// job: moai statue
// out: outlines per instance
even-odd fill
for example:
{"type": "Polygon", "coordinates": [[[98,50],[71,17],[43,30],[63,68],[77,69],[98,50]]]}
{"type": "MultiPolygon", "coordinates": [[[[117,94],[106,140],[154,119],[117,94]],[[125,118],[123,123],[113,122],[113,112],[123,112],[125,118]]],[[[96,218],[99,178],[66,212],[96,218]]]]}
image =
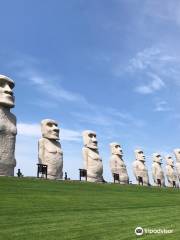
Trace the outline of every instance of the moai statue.
{"type": "Polygon", "coordinates": [[[112,174],[114,177],[114,173],[119,174],[119,180],[120,184],[127,184],[129,183],[129,179],[127,171],[126,166],[123,160],[123,154],[122,149],[120,145],[121,144],[116,143],[112,143],[110,144],[111,154],[112,154],[110,158],[110,166],[112,174]]]}
{"type": "Polygon", "coordinates": [[[0,75],[0,176],[14,176],[14,169],[16,165],[15,154],[15,147],[17,131],[16,124],[16,119],[15,115],[10,112],[10,109],[14,107],[15,105],[15,99],[13,93],[13,89],[15,85],[14,81],[11,79],[3,75],[0,75]]]}
{"type": "Polygon", "coordinates": [[[165,186],[165,180],[163,171],[162,166],[162,158],[160,154],[158,153],[154,153],[152,157],[153,159],[152,170],[152,174],[154,182],[154,185],[157,186],[165,186]]]}
{"type": "Polygon", "coordinates": [[[104,182],[103,175],[103,168],[102,159],[100,158],[97,144],[96,133],[90,130],[85,130],[87,131],[83,131],[82,136],[83,134],[83,140],[84,146],[82,150],[84,163],[84,167],[87,171],[87,181],[92,182],[104,182]]]}
{"type": "Polygon", "coordinates": [[[44,164],[48,166],[47,174],[47,178],[50,179],[62,179],[63,177],[63,152],[61,148],[61,145],[59,141],[59,130],[58,125],[54,120],[48,119],[44,119],[46,120],[42,120],[41,125],[42,138],[39,140],[38,149],[38,156],[39,162],[40,164],[44,164]]]}
{"type": "Polygon", "coordinates": [[[180,149],[174,149],[174,153],[176,158],[176,170],[179,181],[180,183],[180,149]]]}
{"type": "Polygon", "coordinates": [[[168,156],[165,156],[166,164],[167,162],[166,169],[166,175],[168,183],[168,186],[171,187],[176,187],[176,182],[177,178],[174,166],[174,162],[171,156],[170,155],[166,155],[168,156]]]}
{"type": "Polygon", "coordinates": [[[142,185],[149,186],[150,184],[149,185],[149,180],[148,171],[145,165],[145,156],[142,150],[138,149],[134,151],[135,155],[135,161],[133,163],[133,172],[135,177],[139,184],[141,183],[142,185]]]}

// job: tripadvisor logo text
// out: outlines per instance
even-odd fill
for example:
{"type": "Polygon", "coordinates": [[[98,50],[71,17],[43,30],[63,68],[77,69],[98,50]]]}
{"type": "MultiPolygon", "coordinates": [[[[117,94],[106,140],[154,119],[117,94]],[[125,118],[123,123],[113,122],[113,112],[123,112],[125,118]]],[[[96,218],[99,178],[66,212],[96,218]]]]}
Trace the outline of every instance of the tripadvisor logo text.
{"type": "Polygon", "coordinates": [[[142,236],[144,234],[171,234],[175,231],[173,229],[169,229],[161,228],[156,229],[152,228],[154,229],[148,228],[136,227],[135,232],[136,235],[138,236],[142,236]]]}

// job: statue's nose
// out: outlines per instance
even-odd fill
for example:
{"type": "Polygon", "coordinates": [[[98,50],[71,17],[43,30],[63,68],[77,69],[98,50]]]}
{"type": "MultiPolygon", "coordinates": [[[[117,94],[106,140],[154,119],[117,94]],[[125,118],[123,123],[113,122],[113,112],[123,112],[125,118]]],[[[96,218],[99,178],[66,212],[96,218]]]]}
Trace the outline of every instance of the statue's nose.
{"type": "Polygon", "coordinates": [[[4,90],[5,88],[5,92],[11,94],[9,95],[13,95],[13,94],[12,90],[8,84],[6,84],[4,90]]]}

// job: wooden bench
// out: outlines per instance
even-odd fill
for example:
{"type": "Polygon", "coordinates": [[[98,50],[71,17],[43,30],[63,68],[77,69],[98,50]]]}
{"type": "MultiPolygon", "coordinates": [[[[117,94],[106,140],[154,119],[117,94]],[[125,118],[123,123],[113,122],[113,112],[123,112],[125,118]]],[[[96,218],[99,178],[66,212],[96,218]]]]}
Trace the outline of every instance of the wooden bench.
{"type": "Polygon", "coordinates": [[[38,167],[37,172],[37,178],[39,178],[39,174],[41,174],[41,178],[45,176],[46,180],[47,178],[47,173],[48,165],[42,164],[37,164],[38,167]]]}
{"type": "Polygon", "coordinates": [[[84,177],[87,182],[87,170],[85,169],[79,169],[79,179],[81,182],[81,178],[84,177]]]}
{"type": "Polygon", "coordinates": [[[162,187],[160,186],[162,186],[161,181],[161,179],[157,179],[157,182],[158,186],[162,187]]]}
{"type": "Polygon", "coordinates": [[[138,184],[141,185],[139,184],[143,185],[143,178],[139,176],[138,177],[138,184]]]}
{"type": "Polygon", "coordinates": [[[173,188],[176,188],[176,181],[173,181],[173,188]]]}
{"type": "Polygon", "coordinates": [[[119,174],[115,173],[113,173],[114,184],[116,181],[120,182],[119,174]]]}

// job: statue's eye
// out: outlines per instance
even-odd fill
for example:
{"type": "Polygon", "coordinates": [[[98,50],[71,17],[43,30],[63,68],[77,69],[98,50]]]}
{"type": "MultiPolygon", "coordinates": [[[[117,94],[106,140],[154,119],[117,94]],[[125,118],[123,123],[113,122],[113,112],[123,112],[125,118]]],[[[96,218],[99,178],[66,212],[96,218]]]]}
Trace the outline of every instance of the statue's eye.
{"type": "Polygon", "coordinates": [[[3,82],[0,81],[0,87],[4,87],[5,86],[5,82],[1,81],[3,82]]]}
{"type": "Polygon", "coordinates": [[[92,138],[95,136],[93,134],[89,134],[89,137],[92,138]]]}
{"type": "Polygon", "coordinates": [[[51,123],[46,124],[50,127],[52,127],[54,125],[51,123]]]}

